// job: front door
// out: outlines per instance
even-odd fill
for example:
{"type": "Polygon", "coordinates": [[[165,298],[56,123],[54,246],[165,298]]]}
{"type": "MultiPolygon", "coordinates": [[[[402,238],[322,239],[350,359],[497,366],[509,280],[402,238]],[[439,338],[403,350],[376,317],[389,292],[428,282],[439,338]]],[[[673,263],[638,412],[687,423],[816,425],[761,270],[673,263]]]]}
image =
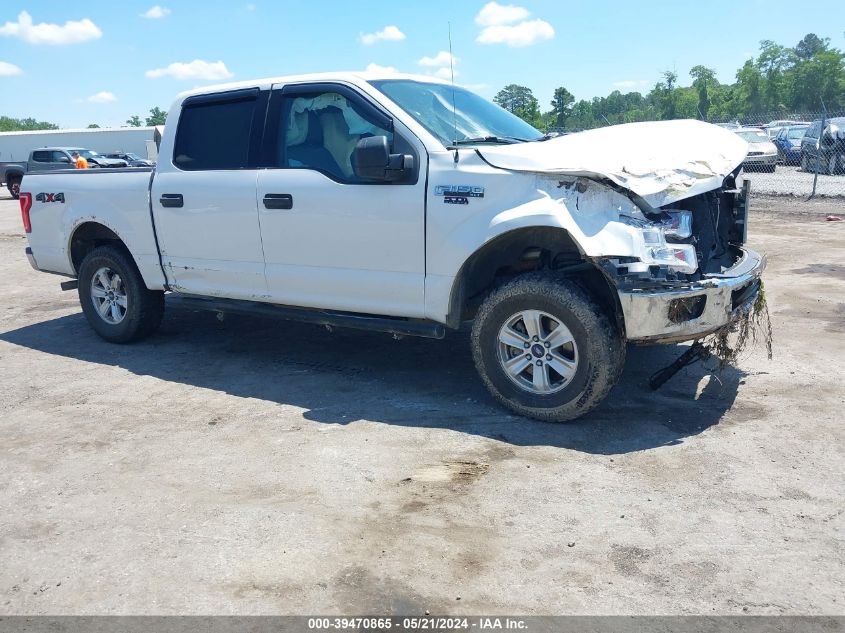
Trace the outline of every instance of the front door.
{"type": "Polygon", "coordinates": [[[266,92],[262,100],[257,89],[239,91],[186,100],[182,107],[171,156],[160,156],[151,191],[152,205],[163,265],[171,288],[177,292],[233,298],[261,300],[267,296],[256,193],[257,170],[252,146],[258,144],[254,137],[260,134],[266,102],[266,92]]]}
{"type": "Polygon", "coordinates": [[[264,157],[269,167],[258,174],[257,197],[270,298],[277,303],[373,314],[424,317],[424,238],[426,153],[420,142],[379,108],[347,85],[325,83],[274,86],[268,113],[264,157]],[[400,182],[364,182],[353,174],[350,157],[357,141],[364,136],[387,136],[392,152],[414,155],[415,173],[400,182]]]}

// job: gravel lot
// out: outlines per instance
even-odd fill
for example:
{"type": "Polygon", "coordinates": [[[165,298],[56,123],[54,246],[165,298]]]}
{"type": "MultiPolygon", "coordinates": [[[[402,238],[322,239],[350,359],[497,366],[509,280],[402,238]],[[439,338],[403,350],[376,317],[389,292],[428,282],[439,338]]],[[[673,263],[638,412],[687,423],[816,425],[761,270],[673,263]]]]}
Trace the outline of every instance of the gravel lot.
{"type": "Polygon", "coordinates": [[[824,222],[825,214],[845,212],[841,201],[755,200],[750,243],[769,254],[766,287],[774,324],[774,361],[757,350],[717,376],[701,364],[688,368],[655,394],[644,384],[650,372],[676,358],[682,347],[632,348],[623,381],[597,411],[574,425],[549,425],[512,417],[492,403],[474,373],[465,334],[434,342],[347,331],[331,334],[314,326],[232,317],[220,323],[210,314],[170,310],[159,335],[134,346],[110,346],[96,338],[80,313],[75,293],[59,291],[59,278],[34,272],[26,262],[17,203],[3,198],[0,211],[0,614],[460,613],[581,614],[842,614],[845,475],[842,374],[845,370],[845,222],[824,222]]]}
{"type": "MultiPolygon", "coordinates": [[[[756,194],[781,195],[789,195],[807,198],[812,193],[815,174],[801,171],[799,167],[778,165],[774,173],[766,173],[754,171],[746,171],[742,174],[751,181],[752,191],[756,194]]],[[[845,175],[827,175],[819,174],[816,186],[816,195],[821,196],[845,196],[845,175]]]]}

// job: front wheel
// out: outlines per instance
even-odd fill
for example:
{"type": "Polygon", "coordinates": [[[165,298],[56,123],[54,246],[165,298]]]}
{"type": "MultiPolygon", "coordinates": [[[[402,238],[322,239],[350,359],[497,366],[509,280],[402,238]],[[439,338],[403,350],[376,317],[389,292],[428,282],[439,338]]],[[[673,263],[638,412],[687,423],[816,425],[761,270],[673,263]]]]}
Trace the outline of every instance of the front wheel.
{"type": "Polygon", "coordinates": [[[135,264],[125,249],[115,246],[101,246],[90,252],[84,259],[79,269],[78,290],[81,306],[90,325],[105,340],[115,343],[126,343],[142,339],[156,330],[160,324],[164,308],[163,292],[148,290],[135,264]]]}
{"type": "Polygon", "coordinates": [[[585,414],[600,403],[618,380],[624,365],[625,343],[619,331],[600,307],[583,290],[570,280],[545,273],[531,273],[515,279],[493,292],[482,305],[476,317],[472,332],[472,347],[475,364],[484,384],[496,400],[518,414],[546,421],[561,422],[575,419],[585,414]]]}

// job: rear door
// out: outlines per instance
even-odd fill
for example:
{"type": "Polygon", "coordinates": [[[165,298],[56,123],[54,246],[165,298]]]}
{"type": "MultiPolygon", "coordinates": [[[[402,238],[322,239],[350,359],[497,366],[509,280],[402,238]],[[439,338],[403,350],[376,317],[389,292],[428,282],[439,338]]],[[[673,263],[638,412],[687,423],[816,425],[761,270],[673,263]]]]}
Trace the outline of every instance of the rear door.
{"type": "Polygon", "coordinates": [[[417,138],[367,97],[344,83],[305,83],[286,86],[273,86],[262,159],[268,168],[259,173],[257,194],[265,255],[268,289],[273,301],[286,304],[385,315],[424,317],[424,246],[426,150],[417,138]],[[414,173],[399,182],[363,182],[352,173],[350,159],[356,142],[364,136],[386,136],[392,152],[414,156],[414,173]]]}
{"type": "Polygon", "coordinates": [[[151,190],[152,205],[163,263],[171,288],[184,293],[245,299],[264,299],[267,294],[256,194],[257,158],[268,94],[255,88],[187,98],[183,103],[175,134],[163,144],[151,190]]]}

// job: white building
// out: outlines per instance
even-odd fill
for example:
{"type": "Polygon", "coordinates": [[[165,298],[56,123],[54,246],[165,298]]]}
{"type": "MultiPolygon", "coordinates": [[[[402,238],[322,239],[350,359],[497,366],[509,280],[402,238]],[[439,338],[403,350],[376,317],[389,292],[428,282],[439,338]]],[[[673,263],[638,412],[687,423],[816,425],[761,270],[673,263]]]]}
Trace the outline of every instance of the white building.
{"type": "Polygon", "coordinates": [[[40,147],[72,147],[93,150],[102,154],[114,152],[130,152],[154,161],[157,156],[157,145],[161,138],[163,126],[154,127],[135,127],[45,130],[33,131],[0,132],[0,162],[27,161],[31,151],[40,147]]]}

